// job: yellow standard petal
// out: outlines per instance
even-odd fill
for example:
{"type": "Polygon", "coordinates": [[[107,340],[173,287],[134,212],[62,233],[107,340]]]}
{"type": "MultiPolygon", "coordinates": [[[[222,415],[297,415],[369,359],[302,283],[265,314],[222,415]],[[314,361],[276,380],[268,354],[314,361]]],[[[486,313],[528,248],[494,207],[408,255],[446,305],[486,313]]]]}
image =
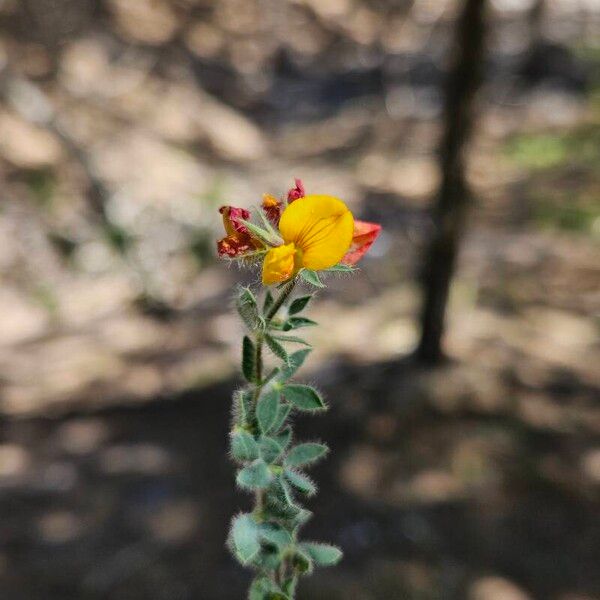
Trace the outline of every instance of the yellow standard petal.
{"type": "Polygon", "coordinates": [[[354,220],[351,212],[342,201],[334,197],[323,195],[310,195],[293,201],[284,211],[279,224],[280,231],[286,244],[293,244],[302,251],[301,258],[303,267],[314,270],[326,269],[338,263],[343,257],[349,248],[352,241],[354,225],[354,220]]]}
{"type": "Polygon", "coordinates": [[[293,243],[284,245],[273,248],[268,251],[263,262],[262,281],[266,286],[285,281],[293,275],[294,269],[295,257],[297,250],[293,243]]]}

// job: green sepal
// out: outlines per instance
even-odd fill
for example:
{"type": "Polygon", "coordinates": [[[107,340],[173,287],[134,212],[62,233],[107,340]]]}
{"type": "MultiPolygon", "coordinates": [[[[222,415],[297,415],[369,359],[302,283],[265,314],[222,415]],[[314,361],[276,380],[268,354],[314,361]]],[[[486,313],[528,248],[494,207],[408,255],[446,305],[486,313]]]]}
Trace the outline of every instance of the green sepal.
{"type": "Polygon", "coordinates": [[[252,331],[256,330],[261,324],[262,319],[259,315],[258,307],[256,298],[249,288],[241,288],[240,292],[236,300],[236,308],[244,324],[252,331]]]}
{"type": "Polygon", "coordinates": [[[268,487],[273,480],[273,475],[264,460],[258,458],[249,465],[240,470],[237,475],[236,481],[240,487],[252,490],[259,489],[264,489],[268,487]]]}
{"type": "Polygon", "coordinates": [[[293,300],[290,305],[288,311],[290,315],[294,315],[299,313],[304,310],[310,301],[313,297],[313,294],[303,296],[299,297],[293,300]]]}
{"type": "Polygon", "coordinates": [[[315,494],[317,490],[316,486],[310,478],[304,474],[287,468],[284,472],[285,477],[293,487],[308,496],[311,496],[315,494]]]}
{"type": "Polygon", "coordinates": [[[329,452],[329,448],[323,444],[309,442],[297,445],[290,450],[285,458],[284,465],[287,467],[303,467],[314,463],[321,459],[329,452]]]}
{"type": "Polygon", "coordinates": [[[341,550],[335,546],[328,544],[312,542],[304,542],[299,545],[304,554],[308,555],[313,561],[315,565],[323,567],[333,566],[340,562],[343,556],[343,554],[341,550]]]}
{"type": "Polygon", "coordinates": [[[279,237],[273,234],[269,231],[256,225],[253,223],[244,219],[237,220],[242,224],[247,227],[249,231],[257,237],[268,245],[279,245],[282,241],[279,237]]]}
{"type": "Polygon", "coordinates": [[[283,388],[283,394],[286,400],[292,404],[296,408],[303,411],[316,411],[325,410],[326,406],[323,400],[316,390],[310,386],[298,384],[286,384],[283,388]]]}
{"type": "Polygon", "coordinates": [[[255,347],[253,342],[248,336],[244,336],[242,348],[242,372],[247,381],[252,383],[255,379],[255,347]]]}
{"type": "Polygon", "coordinates": [[[290,317],[284,324],[282,328],[284,332],[305,327],[314,326],[318,324],[315,321],[304,317],[290,317]]]}
{"type": "Polygon", "coordinates": [[[260,429],[263,434],[267,434],[271,432],[278,420],[280,404],[280,391],[276,388],[272,387],[262,394],[259,399],[256,408],[256,415],[260,429]]]}
{"type": "Polygon", "coordinates": [[[266,437],[262,436],[258,444],[259,448],[260,456],[267,464],[271,464],[275,462],[283,452],[283,449],[276,440],[270,437],[266,437]]]}
{"type": "Polygon", "coordinates": [[[264,338],[267,345],[272,352],[276,356],[282,360],[287,364],[289,364],[289,356],[287,352],[283,346],[272,336],[267,334],[264,338]]]}
{"type": "Polygon", "coordinates": [[[252,461],[258,458],[259,454],[259,446],[254,437],[245,431],[241,430],[237,430],[232,433],[231,438],[231,452],[234,459],[241,462],[252,461]]]}
{"type": "Polygon", "coordinates": [[[314,271],[306,269],[301,269],[300,274],[301,278],[307,283],[319,288],[324,288],[325,286],[321,281],[317,273],[314,271]]]}
{"type": "Polygon", "coordinates": [[[235,517],[232,522],[232,525],[228,540],[228,545],[241,564],[246,565],[252,561],[258,554],[261,548],[260,542],[258,525],[251,514],[244,513],[235,517]]]}

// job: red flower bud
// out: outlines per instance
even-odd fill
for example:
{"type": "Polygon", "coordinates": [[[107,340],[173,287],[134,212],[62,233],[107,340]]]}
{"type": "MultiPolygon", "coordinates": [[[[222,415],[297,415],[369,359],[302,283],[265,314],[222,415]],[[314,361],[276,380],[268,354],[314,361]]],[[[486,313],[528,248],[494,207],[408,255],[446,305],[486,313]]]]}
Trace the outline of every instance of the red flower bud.
{"type": "Polygon", "coordinates": [[[304,186],[301,179],[295,178],[295,187],[291,188],[288,192],[287,196],[288,204],[296,200],[305,196],[306,195],[304,186]]]}

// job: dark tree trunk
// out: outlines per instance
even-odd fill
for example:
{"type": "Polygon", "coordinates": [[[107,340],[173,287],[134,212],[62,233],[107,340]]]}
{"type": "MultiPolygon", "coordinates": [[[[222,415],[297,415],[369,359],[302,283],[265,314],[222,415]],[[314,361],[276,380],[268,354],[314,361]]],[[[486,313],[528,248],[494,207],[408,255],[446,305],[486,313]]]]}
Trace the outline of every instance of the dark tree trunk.
{"type": "Polygon", "coordinates": [[[463,233],[466,210],[469,203],[469,192],[466,184],[464,151],[471,136],[474,114],[474,100],[481,83],[483,76],[486,0],[465,0],[464,7],[457,23],[453,52],[453,60],[446,84],[445,111],[445,127],[439,151],[442,179],[438,192],[434,212],[435,230],[426,253],[422,277],[424,299],[421,317],[422,335],[416,354],[418,361],[433,365],[442,361],[443,353],[441,345],[449,290],[455,266],[460,241],[463,233]]]}

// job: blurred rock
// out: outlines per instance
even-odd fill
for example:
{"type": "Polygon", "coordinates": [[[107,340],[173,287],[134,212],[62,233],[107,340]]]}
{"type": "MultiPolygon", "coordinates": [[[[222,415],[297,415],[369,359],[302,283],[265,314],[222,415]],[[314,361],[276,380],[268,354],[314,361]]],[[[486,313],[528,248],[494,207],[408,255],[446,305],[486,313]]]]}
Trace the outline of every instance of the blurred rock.
{"type": "Polygon", "coordinates": [[[152,535],[158,540],[165,543],[174,544],[182,543],[189,539],[195,534],[199,521],[197,503],[191,500],[175,500],[166,503],[158,509],[152,512],[147,519],[147,525],[152,535]]]}
{"type": "Polygon", "coordinates": [[[58,445],[67,453],[75,455],[85,455],[90,453],[96,451],[108,436],[108,430],[104,422],[99,419],[87,418],[68,421],[59,427],[55,433],[58,445]]]}
{"type": "Polygon", "coordinates": [[[109,0],[108,5],[118,28],[124,37],[134,41],[152,45],[159,45],[163,44],[172,38],[178,26],[177,18],[171,7],[170,3],[162,0],[109,0]]]}
{"type": "Polygon", "coordinates": [[[468,600],[531,600],[530,596],[508,579],[490,576],[479,579],[472,584],[469,591],[468,600]]]}
{"type": "Polygon", "coordinates": [[[46,130],[31,124],[17,116],[8,112],[0,110],[0,155],[17,167],[27,169],[36,169],[55,165],[59,162],[63,155],[62,147],[56,136],[46,130]]]}

